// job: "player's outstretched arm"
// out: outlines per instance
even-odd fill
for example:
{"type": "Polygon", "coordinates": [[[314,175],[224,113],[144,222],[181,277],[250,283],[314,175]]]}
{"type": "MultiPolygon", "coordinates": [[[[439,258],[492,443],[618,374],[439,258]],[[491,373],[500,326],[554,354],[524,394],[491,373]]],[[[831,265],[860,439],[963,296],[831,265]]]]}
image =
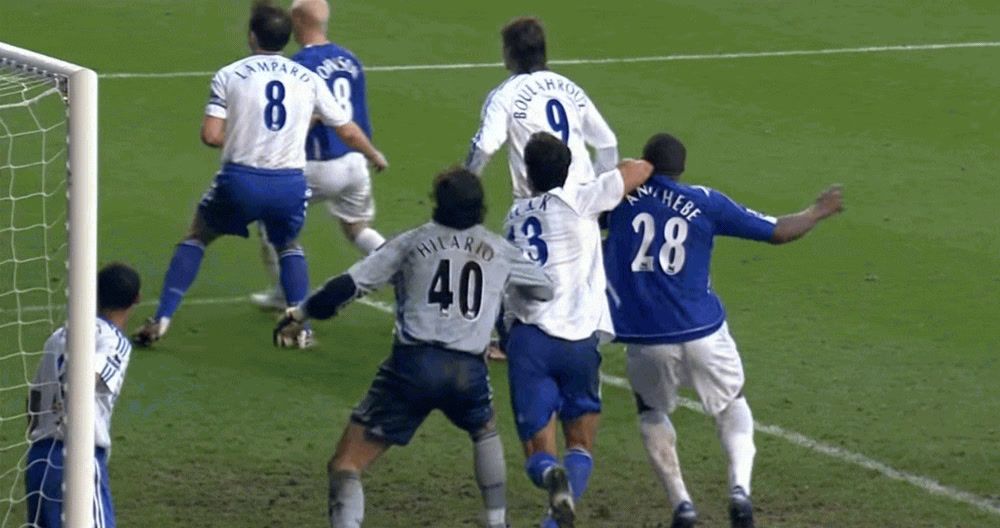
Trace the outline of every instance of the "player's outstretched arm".
{"type": "Polygon", "coordinates": [[[209,115],[205,115],[202,123],[200,136],[203,143],[209,147],[220,148],[223,146],[225,139],[225,119],[209,115]]]}
{"type": "Polygon", "coordinates": [[[297,336],[306,320],[311,319],[328,319],[333,316],[345,305],[360,296],[357,286],[349,274],[345,273],[331,279],[322,287],[312,294],[298,306],[288,308],[277,324],[273,332],[273,342],[275,346],[282,346],[297,336]]]}
{"type": "Polygon", "coordinates": [[[623,195],[627,195],[646,182],[652,176],[653,170],[652,164],[644,160],[637,160],[627,159],[618,164],[618,169],[622,176],[624,187],[624,191],[623,195]]]}
{"type": "Polygon", "coordinates": [[[334,128],[339,137],[343,140],[346,145],[362,153],[373,165],[377,171],[381,171],[387,168],[389,165],[388,161],[380,151],[376,149],[362,129],[352,121],[334,128]]]}
{"type": "Polygon", "coordinates": [[[839,213],[843,210],[842,191],[840,185],[834,185],[823,191],[811,206],[798,213],[783,216],[778,218],[773,234],[770,240],[771,244],[784,244],[799,239],[811,230],[822,220],[839,213]]]}

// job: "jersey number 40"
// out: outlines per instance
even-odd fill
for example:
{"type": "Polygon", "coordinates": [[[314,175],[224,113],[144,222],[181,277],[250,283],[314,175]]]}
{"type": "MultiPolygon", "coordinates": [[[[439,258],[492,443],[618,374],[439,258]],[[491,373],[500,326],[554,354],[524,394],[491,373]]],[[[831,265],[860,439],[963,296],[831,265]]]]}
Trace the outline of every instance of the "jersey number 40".
{"type": "MultiPolygon", "coordinates": [[[[474,320],[478,318],[481,309],[483,292],[483,272],[481,267],[476,261],[468,261],[461,269],[458,279],[458,302],[461,315],[468,320],[474,320]]],[[[443,259],[439,263],[427,294],[427,304],[438,304],[443,317],[450,315],[450,308],[455,300],[455,293],[452,289],[451,259],[443,259]]]]}
{"type": "MultiPolygon", "coordinates": [[[[665,224],[662,231],[664,239],[658,253],[659,266],[666,275],[675,275],[683,269],[686,257],[684,243],[688,235],[688,222],[682,217],[672,217],[665,224]]],[[[656,235],[655,220],[650,213],[643,212],[634,217],[631,224],[634,232],[641,235],[642,239],[638,251],[631,264],[631,271],[636,272],[654,272],[654,257],[648,253],[656,235]]]]}

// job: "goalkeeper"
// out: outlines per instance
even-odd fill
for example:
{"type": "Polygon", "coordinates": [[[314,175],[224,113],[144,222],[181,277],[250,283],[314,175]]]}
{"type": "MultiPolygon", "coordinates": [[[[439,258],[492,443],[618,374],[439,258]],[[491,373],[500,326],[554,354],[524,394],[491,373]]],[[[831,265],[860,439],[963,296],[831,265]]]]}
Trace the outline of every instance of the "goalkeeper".
{"type": "Polygon", "coordinates": [[[552,297],[552,284],[541,269],[527,260],[517,248],[481,225],[485,211],[483,189],[479,178],[465,169],[453,168],[437,176],[434,185],[435,208],[430,222],[400,235],[338,277],[332,279],[297,307],[290,308],[274,332],[276,345],[292,345],[306,318],[329,319],[346,303],[392,281],[396,287],[397,316],[392,354],[381,366],[367,394],[353,412],[329,465],[329,511],[331,526],[338,528],[361,527],[364,505],[360,474],[392,445],[406,445],[431,410],[440,409],[451,422],[468,433],[474,443],[475,475],[485,503],[485,525],[490,528],[502,528],[506,525],[505,466],[501,442],[496,427],[485,354],[504,292],[510,289],[534,299],[546,300],[552,297]]]}

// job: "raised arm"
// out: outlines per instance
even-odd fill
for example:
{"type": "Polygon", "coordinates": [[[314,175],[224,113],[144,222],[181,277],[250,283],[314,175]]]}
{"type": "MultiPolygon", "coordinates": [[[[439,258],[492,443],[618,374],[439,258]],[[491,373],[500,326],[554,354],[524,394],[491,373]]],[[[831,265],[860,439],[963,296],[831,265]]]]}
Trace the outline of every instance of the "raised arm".
{"type": "Polygon", "coordinates": [[[623,196],[630,193],[643,184],[653,175],[653,165],[644,160],[633,160],[629,159],[623,161],[618,165],[618,169],[621,174],[624,185],[624,191],[623,196]]]}
{"type": "Polygon", "coordinates": [[[613,169],[619,162],[619,156],[616,136],[594,104],[589,100],[582,117],[582,129],[584,134],[585,142],[594,149],[594,168],[596,173],[600,174],[613,169]]]}
{"type": "Polygon", "coordinates": [[[842,211],[843,207],[841,186],[834,185],[822,192],[812,205],[800,212],[779,217],[776,222],[773,234],[769,241],[773,244],[784,244],[798,239],[810,231],[821,221],[842,211]]]}
{"type": "Polygon", "coordinates": [[[503,96],[498,94],[498,89],[494,89],[488,96],[481,111],[481,125],[471,142],[470,150],[465,163],[465,167],[475,174],[480,175],[492,157],[507,140],[507,114],[501,100],[503,96]]]}

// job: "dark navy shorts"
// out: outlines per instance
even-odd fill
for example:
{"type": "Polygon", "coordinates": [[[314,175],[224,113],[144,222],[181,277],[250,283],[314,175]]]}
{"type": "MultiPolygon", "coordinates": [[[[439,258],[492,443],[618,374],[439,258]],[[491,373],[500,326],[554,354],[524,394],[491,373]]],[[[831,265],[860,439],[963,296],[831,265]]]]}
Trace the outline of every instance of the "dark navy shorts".
{"type": "Polygon", "coordinates": [[[563,423],[572,421],[586,414],[601,413],[600,376],[601,357],[598,350],[598,340],[596,336],[578,341],[570,341],[550,336],[536,326],[515,323],[510,330],[505,349],[508,359],[508,374],[512,404],[518,433],[522,441],[528,441],[546,426],[555,413],[563,423]]]}
{"type": "MultiPolygon", "coordinates": [[[[27,525],[39,528],[61,528],[63,508],[63,481],[64,449],[63,442],[52,439],[43,439],[33,443],[29,449],[25,477],[27,505],[27,525]]],[[[94,469],[95,473],[95,495],[93,500],[94,528],[114,528],[116,524],[107,470],[107,450],[99,447],[95,449],[94,469]]]]}
{"type": "Polygon", "coordinates": [[[351,417],[352,421],[365,427],[367,434],[395,445],[406,445],[430,412],[436,409],[442,411],[451,422],[471,435],[477,433],[493,418],[492,395],[485,357],[428,345],[403,345],[396,343],[390,357],[383,362],[367,394],[354,410],[351,417]]]}
{"type": "Polygon", "coordinates": [[[260,220],[264,225],[269,240],[274,246],[282,247],[296,239],[304,224],[308,200],[311,196],[303,171],[298,169],[278,170],[259,169],[231,163],[223,166],[209,189],[203,196],[199,205],[199,211],[209,227],[221,234],[237,235],[245,238],[249,236],[248,224],[260,220]]]}

